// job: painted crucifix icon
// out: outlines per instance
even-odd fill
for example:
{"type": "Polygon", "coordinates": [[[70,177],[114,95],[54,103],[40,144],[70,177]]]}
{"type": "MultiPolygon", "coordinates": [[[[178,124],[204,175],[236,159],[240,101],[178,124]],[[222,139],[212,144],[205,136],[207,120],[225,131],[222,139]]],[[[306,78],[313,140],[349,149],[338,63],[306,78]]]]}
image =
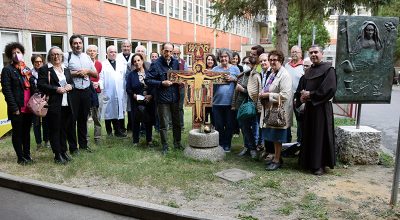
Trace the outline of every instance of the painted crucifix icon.
{"type": "Polygon", "coordinates": [[[192,71],[169,71],[169,80],[176,83],[185,83],[185,106],[192,106],[192,128],[200,128],[201,124],[205,122],[205,106],[212,106],[213,88],[213,84],[226,84],[225,77],[226,73],[207,71],[203,62],[204,58],[204,53],[209,51],[209,45],[204,46],[204,44],[194,43],[188,43],[187,46],[188,50],[186,51],[193,54],[196,60],[192,66],[192,71]]]}

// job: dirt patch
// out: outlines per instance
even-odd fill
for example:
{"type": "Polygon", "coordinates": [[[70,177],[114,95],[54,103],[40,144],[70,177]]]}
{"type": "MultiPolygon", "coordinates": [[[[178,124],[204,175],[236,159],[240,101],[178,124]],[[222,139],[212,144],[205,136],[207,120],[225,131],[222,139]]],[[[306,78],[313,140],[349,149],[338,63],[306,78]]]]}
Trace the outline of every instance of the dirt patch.
{"type": "MultiPolygon", "coordinates": [[[[347,168],[338,168],[321,177],[315,177],[317,181],[296,182],[304,187],[289,189],[273,189],[259,192],[253,188],[247,186],[246,182],[235,184],[222,180],[215,184],[204,186],[197,186],[187,190],[175,189],[170,190],[160,189],[150,186],[137,187],[115,181],[109,181],[96,177],[83,179],[73,178],[61,184],[78,188],[83,188],[102,193],[174,207],[181,209],[206,213],[215,215],[239,218],[239,216],[252,217],[256,219],[383,219],[399,219],[399,208],[391,209],[389,204],[393,174],[393,168],[385,168],[381,166],[354,166],[347,168]],[[304,198],[309,194],[315,194],[317,198],[315,206],[325,209],[321,215],[314,215],[313,207],[303,206],[304,198]]],[[[288,186],[284,182],[282,186],[288,186]]]]}

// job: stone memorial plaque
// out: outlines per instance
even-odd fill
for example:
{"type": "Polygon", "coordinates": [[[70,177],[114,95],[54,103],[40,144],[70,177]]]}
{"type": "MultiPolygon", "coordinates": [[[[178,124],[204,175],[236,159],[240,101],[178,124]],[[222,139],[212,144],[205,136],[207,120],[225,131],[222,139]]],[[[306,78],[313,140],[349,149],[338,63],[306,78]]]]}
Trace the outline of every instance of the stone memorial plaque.
{"type": "Polygon", "coordinates": [[[337,89],[334,102],[341,103],[390,103],[394,68],[394,51],[396,46],[397,28],[399,20],[393,17],[376,17],[354,16],[339,16],[336,57],[337,89]]]}
{"type": "Polygon", "coordinates": [[[230,169],[224,170],[215,174],[217,176],[223,179],[233,182],[237,182],[245,179],[249,179],[255,176],[256,175],[252,173],[247,171],[238,169],[237,168],[234,168],[230,169]]]}

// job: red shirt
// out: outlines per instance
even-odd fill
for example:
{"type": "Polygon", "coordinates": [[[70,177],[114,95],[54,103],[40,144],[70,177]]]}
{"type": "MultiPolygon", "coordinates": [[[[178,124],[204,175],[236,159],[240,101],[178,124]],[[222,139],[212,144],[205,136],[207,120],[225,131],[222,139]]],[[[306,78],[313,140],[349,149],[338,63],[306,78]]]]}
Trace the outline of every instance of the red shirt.
{"type": "MultiPolygon", "coordinates": [[[[101,62],[100,62],[96,60],[94,63],[96,69],[98,73],[98,77],[97,78],[91,77],[90,78],[91,81],[94,82],[98,82],[100,78],[100,73],[102,69],[102,65],[101,62]]],[[[97,93],[100,93],[101,91],[99,86],[96,90],[97,93]]]]}
{"type": "Polygon", "coordinates": [[[31,91],[30,93],[30,88],[26,88],[28,89],[24,89],[24,106],[21,107],[21,112],[24,113],[31,113],[29,109],[27,107],[27,103],[29,102],[31,91]]]}

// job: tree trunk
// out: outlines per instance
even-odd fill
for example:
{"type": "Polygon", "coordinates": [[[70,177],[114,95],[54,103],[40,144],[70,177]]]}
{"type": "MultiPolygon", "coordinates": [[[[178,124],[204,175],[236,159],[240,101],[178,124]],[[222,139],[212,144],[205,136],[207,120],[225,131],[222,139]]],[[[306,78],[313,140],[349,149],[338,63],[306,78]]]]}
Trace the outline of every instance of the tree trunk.
{"type": "Polygon", "coordinates": [[[287,58],[288,54],[288,14],[289,0],[277,0],[276,3],[277,10],[276,21],[276,49],[282,51],[287,58]]]}

